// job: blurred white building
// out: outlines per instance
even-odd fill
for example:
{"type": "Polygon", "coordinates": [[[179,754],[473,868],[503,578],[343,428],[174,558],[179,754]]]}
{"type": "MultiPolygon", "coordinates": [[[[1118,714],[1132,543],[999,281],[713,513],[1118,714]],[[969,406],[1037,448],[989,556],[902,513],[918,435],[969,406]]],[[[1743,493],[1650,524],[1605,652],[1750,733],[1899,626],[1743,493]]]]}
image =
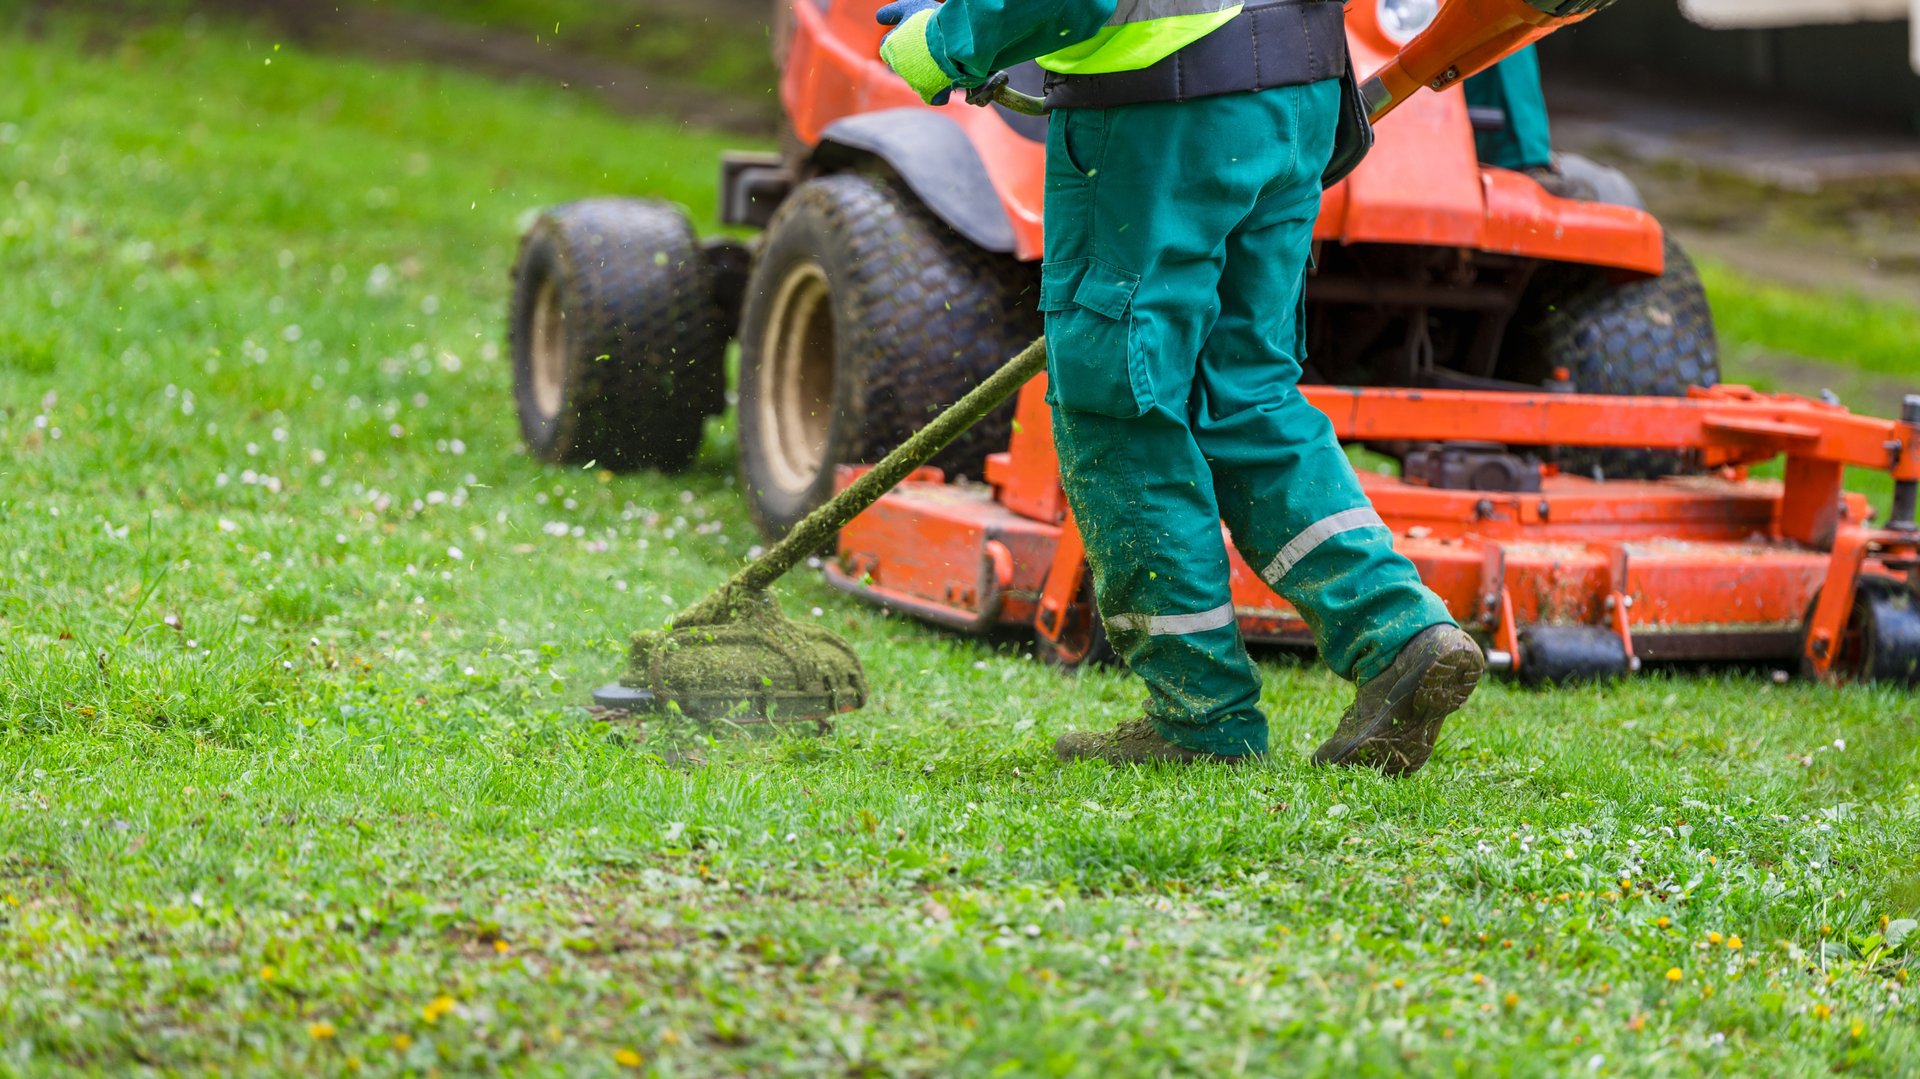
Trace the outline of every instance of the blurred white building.
{"type": "Polygon", "coordinates": [[[1541,49],[1552,66],[1582,67],[1588,75],[1653,88],[1786,102],[1847,115],[1867,123],[1902,126],[1920,134],[1920,0],[1637,0],[1615,4],[1596,18],[1548,40],[1541,49]]]}
{"type": "Polygon", "coordinates": [[[1920,0],[1680,0],[1680,9],[1693,22],[1709,28],[1774,28],[1871,22],[1904,22],[1908,24],[1911,43],[1911,60],[1914,71],[1920,72],[1920,0]]]}

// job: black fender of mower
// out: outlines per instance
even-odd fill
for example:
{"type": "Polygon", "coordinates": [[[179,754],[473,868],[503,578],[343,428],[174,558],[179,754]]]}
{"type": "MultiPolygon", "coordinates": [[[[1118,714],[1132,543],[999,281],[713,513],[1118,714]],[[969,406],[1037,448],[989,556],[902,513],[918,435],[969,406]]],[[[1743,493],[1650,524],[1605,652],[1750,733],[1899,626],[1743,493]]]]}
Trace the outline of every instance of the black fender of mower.
{"type": "Polygon", "coordinates": [[[812,157],[825,172],[856,166],[862,158],[876,158],[887,165],[934,215],[974,245],[994,253],[1012,253],[1015,247],[1014,227],[996,193],[980,155],[959,125],[939,114],[922,109],[902,108],[850,116],[828,125],[812,157]]]}

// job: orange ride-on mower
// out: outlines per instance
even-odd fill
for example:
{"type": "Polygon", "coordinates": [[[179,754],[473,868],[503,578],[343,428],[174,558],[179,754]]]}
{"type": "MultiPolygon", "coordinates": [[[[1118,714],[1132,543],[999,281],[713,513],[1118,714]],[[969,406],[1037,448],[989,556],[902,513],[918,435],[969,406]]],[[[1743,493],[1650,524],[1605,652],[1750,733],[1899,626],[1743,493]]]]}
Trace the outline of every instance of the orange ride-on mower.
{"type": "MultiPolygon", "coordinates": [[[[1401,547],[1499,667],[1536,684],[1627,673],[1647,661],[1728,660],[1796,665],[1815,675],[1920,683],[1919,396],[1896,422],[1858,417],[1830,404],[1718,386],[1717,348],[1706,298],[1692,266],[1619,174],[1572,157],[1544,178],[1482,166],[1474,151],[1475,116],[1459,92],[1414,94],[1388,63],[1436,7],[1418,0],[1355,0],[1347,17],[1355,67],[1401,98],[1360,170],[1326,194],[1307,291],[1310,399],[1331,416],[1342,438],[1399,461],[1399,476],[1362,476],[1401,547]],[[1849,465],[1891,472],[1897,493],[1885,527],[1841,482],[1849,465]],[[1748,468],[1783,456],[1782,482],[1749,480],[1748,468]]],[[[927,107],[877,60],[879,0],[776,0],[774,40],[789,131],[779,154],[729,154],[722,164],[722,219],[765,230],[752,242],[699,241],[680,210],[641,200],[598,200],[546,213],[523,244],[511,317],[519,411],[529,448],[544,460],[679,470],[697,453],[703,419],[723,409],[726,341],[739,341],[738,424],[743,490],[756,523],[778,535],[1037,335],[1045,121],[1007,108],[927,107]]],[[[1077,533],[1060,489],[1042,378],[844,529],[826,577],[848,594],[966,633],[1029,628],[1042,655],[1069,667],[1107,655],[1077,533]]],[[[1248,640],[1310,645],[1307,626],[1245,566],[1235,562],[1234,599],[1248,640]]],[[[1012,88],[1037,93],[1040,72],[1013,71],[1012,88]]]]}

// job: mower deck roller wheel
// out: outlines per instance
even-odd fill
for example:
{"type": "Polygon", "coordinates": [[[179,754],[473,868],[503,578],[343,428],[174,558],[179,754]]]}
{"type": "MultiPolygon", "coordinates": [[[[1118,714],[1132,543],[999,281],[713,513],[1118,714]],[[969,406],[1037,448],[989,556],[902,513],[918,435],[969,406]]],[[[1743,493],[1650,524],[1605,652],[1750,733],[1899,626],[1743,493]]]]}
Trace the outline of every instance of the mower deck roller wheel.
{"type": "MultiPolygon", "coordinates": [[[[1666,238],[1666,268],[1663,276],[1620,284],[1589,267],[1557,266],[1543,270],[1528,293],[1515,324],[1513,379],[1540,385],[1564,367],[1580,394],[1684,397],[1691,386],[1711,387],[1720,381],[1718,342],[1710,308],[1696,268],[1672,236],[1666,238]]],[[[1697,463],[1683,455],[1649,449],[1563,449],[1559,462],[1563,471],[1580,475],[1600,474],[1610,479],[1653,479],[1699,471],[1697,463]]]]}
{"type": "Polygon", "coordinates": [[[715,273],[686,216],[672,206],[644,200],[607,199],[572,203],[544,212],[522,240],[509,316],[516,400],[524,440],[533,456],[549,463],[582,464],[595,461],[614,470],[683,471],[697,455],[705,419],[725,409],[726,314],[717,292],[715,273]]]}
{"type": "MultiPolygon", "coordinates": [[[[1030,267],[974,247],[936,219],[909,194],[881,176],[844,172],[808,181],[788,197],[769,226],[749,282],[742,316],[739,424],[743,484],[754,521],[770,536],[781,535],[832,494],[837,465],[877,461],[1040,334],[1030,267]]],[[[958,438],[931,462],[951,474],[980,476],[986,455],[1004,449],[1010,436],[1012,408],[1007,405],[958,438]]]]}
{"type": "MultiPolygon", "coordinates": [[[[1902,581],[1879,575],[1862,575],[1858,580],[1855,603],[1831,669],[1835,677],[1870,683],[1883,683],[1911,687],[1920,686],[1920,598],[1902,581]]],[[[1817,594],[1808,612],[1818,607],[1817,594]]]]}
{"type": "Polygon", "coordinates": [[[1089,667],[1115,666],[1120,662],[1117,651],[1113,648],[1096,605],[1090,583],[1082,589],[1082,600],[1074,605],[1067,614],[1068,628],[1057,643],[1037,633],[1034,637],[1034,655],[1050,665],[1064,671],[1076,671],[1089,667]]]}
{"type": "Polygon", "coordinates": [[[1519,635],[1520,653],[1519,682],[1530,687],[1564,686],[1607,681],[1624,677],[1631,673],[1632,663],[1622,639],[1610,630],[1594,626],[1535,625],[1521,629],[1519,635]]]}

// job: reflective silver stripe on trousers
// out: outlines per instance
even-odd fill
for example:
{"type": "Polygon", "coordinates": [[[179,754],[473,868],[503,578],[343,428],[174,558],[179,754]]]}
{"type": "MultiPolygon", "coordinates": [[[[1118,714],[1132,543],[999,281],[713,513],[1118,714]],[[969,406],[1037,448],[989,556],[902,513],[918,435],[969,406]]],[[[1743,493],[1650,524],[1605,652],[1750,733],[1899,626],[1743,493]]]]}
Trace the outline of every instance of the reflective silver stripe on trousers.
{"type": "Polygon", "coordinates": [[[1242,7],[1244,0],[1119,0],[1114,14],[1108,22],[1109,27],[1173,17],[1212,14],[1242,7]]]}
{"type": "Polygon", "coordinates": [[[1370,528],[1386,528],[1385,523],[1372,507],[1364,507],[1335,514],[1316,522],[1293,539],[1281,550],[1263,572],[1262,577],[1270,585],[1277,588],[1297,565],[1327,541],[1345,533],[1370,528]]]}
{"type": "Polygon", "coordinates": [[[1217,608],[1197,614],[1153,616],[1142,614],[1126,614],[1115,616],[1106,621],[1111,630],[1122,632],[1144,632],[1153,637],[1188,635],[1223,628],[1235,621],[1235,608],[1230,602],[1217,608]]]}

